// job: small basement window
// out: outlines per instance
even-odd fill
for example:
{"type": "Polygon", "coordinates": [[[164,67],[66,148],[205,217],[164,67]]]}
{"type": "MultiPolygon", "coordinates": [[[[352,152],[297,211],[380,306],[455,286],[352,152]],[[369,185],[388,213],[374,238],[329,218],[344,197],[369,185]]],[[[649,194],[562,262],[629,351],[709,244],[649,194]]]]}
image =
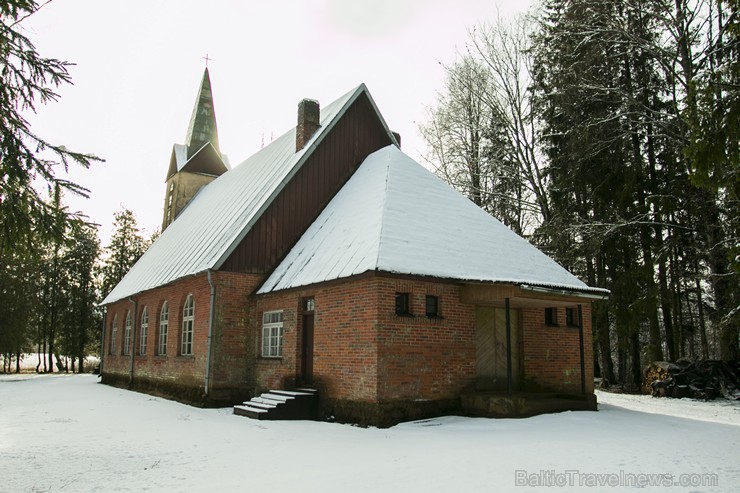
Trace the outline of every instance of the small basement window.
{"type": "Polygon", "coordinates": [[[579,327],[579,321],[578,316],[577,309],[573,307],[566,307],[566,325],[570,327],[579,327]]]}
{"type": "Polygon", "coordinates": [[[557,315],[557,308],[552,307],[550,308],[545,308],[545,325],[550,326],[558,326],[557,315]]]}
{"type": "Polygon", "coordinates": [[[395,295],[395,311],[396,315],[411,315],[409,301],[409,293],[401,293],[397,292],[395,295]]]}
{"type": "Polygon", "coordinates": [[[435,318],[439,317],[439,300],[437,296],[427,295],[426,297],[425,310],[426,316],[431,318],[435,318]]]}

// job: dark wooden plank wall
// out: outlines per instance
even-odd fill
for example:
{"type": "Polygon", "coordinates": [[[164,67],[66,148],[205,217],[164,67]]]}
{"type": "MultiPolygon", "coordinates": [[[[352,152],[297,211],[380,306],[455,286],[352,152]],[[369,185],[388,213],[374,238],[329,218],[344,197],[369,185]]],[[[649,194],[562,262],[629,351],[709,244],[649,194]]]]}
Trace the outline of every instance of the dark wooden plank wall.
{"type": "Polygon", "coordinates": [[[220,270],[237,272],[268,273],[272,271],[367,156],[373,152],[392,143],[366,96],[362,94],[347,111],[284,189],[267,209],[248,234],[224,263],[220,270]]]}

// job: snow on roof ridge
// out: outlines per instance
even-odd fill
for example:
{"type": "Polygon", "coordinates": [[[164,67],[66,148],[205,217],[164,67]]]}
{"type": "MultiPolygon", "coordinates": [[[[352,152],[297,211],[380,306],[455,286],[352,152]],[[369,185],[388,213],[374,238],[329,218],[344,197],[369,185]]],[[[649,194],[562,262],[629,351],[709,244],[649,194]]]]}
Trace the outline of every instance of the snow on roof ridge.
{"type": "Polygon", "coordinates": [[[390,154],[385,152],[386,169],[385,178],[385,183],[383,197],[383,201],[381,211],[381,221],[377,252],[375,260],[375,264],[376,268],[380,259],[380,253],[382,249],[383,237],[384,219],[387,208],[387,200],[386,200],[388,188],[389,180],[389,172],[391,163],[390,154]]]}

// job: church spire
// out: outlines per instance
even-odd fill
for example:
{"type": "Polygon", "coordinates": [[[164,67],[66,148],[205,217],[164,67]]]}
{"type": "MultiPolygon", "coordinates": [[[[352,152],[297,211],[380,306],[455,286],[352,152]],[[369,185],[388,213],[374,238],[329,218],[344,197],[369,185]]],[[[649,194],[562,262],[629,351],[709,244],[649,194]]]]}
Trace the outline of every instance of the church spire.
{"type": "Polygon", "coordinates": [[[208,68],[206,67],[199,92],[189,125],[186,138],[187,152],[187,159],[191,157],[209,141],[220,155],[220,149],[218,141],[218,135],[209,74],[208,68]]]}

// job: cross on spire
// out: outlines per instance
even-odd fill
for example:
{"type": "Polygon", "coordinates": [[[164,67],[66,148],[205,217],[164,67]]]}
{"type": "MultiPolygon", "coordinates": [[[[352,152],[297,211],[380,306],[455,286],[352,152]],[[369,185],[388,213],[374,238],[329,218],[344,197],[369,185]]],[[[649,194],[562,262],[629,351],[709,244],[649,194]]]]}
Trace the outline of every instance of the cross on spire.
{"type": "Polygon", "coordinates": [[[206,68],[208,68],[208,62],[213,60],[211,57],[210,59],[207,53],[205,57],[201,57],[206,61],[206,68]]]}

